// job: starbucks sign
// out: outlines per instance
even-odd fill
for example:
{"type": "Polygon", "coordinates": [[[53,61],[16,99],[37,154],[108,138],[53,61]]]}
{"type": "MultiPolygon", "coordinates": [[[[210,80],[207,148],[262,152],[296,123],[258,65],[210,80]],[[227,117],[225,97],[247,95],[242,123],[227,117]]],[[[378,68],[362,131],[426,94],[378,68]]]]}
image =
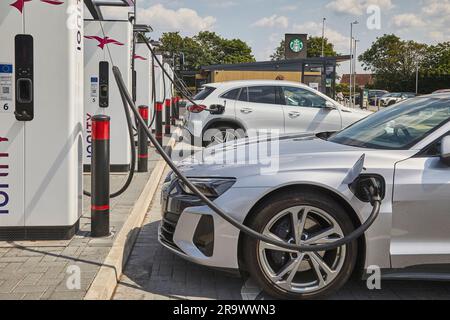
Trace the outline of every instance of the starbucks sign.
{"type": "Polygon", "coordinates": [[[297,38],[290,40],[290,48],[293,52],[298,53],[302,51],[304,47],[304,44],[302,40],[298,38],[297,38]]]}
{"type": "Polygon", "coordinates": [[[294,34],[285,34],[285,59],[303,59],[307,58],[308,45],[307,34],[301,34],[298,33],[294,34]]]}

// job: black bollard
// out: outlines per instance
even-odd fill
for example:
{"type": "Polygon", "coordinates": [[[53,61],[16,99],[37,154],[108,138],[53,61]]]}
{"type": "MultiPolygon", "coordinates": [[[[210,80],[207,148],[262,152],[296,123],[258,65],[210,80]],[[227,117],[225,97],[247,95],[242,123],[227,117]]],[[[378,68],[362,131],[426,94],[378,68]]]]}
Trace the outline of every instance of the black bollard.
{"type": "Polygon", "coordinates": [[[156,105],[155,109],[156,113],[156,133],[155,135],[158,142],[162,147],[163,145],[163,134],[162,115],[163,103],[161,102],[157,102],[156,105]]]}
{"type": "Polygon", "coordinates": [[[166,99],[165,104],[165,135],[166,135],[170,136],[171,132],[171,120],[170,122],[171,114],[171,99],[166,99]]]}
{"type": "Polygon", "coordinates": [[[110,172],[110,117],[103,115],[95,115],[92,119],[92,140],[91,181],[92,188],[91,209],[91,233],[92,237],[105,237],[110,235],[110,184],[109,180],[110,172]]]}
{"type": "Polygon", "coordinates": [[[176,106],[175,108],[176,102],[176,97],[172,97],[171,102],[172,107],[171,110],[171,125],[174,126],[176,125],[176,106]]]}
{"type": "MultiPolygon", "coordinates": [[[[138,121],[138,172],[142,173],[143,172],[148,172],[148,136],[146,135],[146,131],[138,121]]],[[[149,113],[149,106],[139,106],[139,111],[140,115],[148,127],[149,113]]]]}

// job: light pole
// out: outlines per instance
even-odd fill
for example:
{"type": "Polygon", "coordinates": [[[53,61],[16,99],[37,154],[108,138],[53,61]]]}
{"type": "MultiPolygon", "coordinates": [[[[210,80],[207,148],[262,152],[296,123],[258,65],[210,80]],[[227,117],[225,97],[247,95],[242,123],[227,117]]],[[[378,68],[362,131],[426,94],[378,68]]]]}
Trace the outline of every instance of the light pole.
{"type": "Polygon", "coordinates": [[[350,80],[350,100],[349,98],[350,103],[350,107],[354,106],[353,105],[353,100],[352,91],[353,83],[352,79],[353,69],[353,26],[358,24],[360,22],[356,21],[355,21],[350,23],[350,74],[349,72],[350,80]]]}
{"type": "MultiPolygon", "coordinates": [[[[357,81],[356,82],[357,76],[357,72],[356,68],[357,60],[357,45],[360,40],[355,39],[354,42],[354,54],[353,67],[353,71],[354,81],[353,79],[354,88],[353,93],[354,91],[354,95],[356,95],[357,81]]],[[[356,104],[356,101],[355,102],[356,104]]]]}
{"type": "Polygon", "coordinates": [[[416,95],[418,95],[419,91],[419,62],[417,59],[416,64],[416,95]]]}
{"type": "Polygon", "coordinates": [[[326,56],[324,55],[325,35],[325,23],[326,19],[324,16],[323,20],[322,29],[322,46],[321,57],[322,57],[326,56]]]}

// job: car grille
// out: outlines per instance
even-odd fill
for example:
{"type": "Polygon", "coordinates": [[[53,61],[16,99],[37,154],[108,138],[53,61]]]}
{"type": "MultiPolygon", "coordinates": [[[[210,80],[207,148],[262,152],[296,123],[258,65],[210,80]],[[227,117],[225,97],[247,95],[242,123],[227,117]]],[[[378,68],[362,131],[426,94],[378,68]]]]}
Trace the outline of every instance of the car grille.
{"type": "Polygon", "coordinates": [[[180,218],[183,211],[187,208],[204,205],[198,197],[192,195],[188,195],[183,192],[176,179],[166,186],[162,191],[162,219],[160,227],[160,241],[171,248],[180,252],[183,252],[175,243],[173,238],[180,218]]]}

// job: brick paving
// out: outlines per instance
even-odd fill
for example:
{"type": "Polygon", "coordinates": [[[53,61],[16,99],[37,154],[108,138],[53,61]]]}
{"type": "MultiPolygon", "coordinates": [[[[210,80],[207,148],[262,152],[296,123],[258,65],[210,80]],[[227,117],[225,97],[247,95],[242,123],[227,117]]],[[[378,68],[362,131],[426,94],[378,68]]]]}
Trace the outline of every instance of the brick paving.
{"type": "MultiPolygon", "coordinates": [[[[32,300],[38,299],[65,300],[78,300],[83,298],[112,246],[115,234],[121,229],[148,180],[159,158],[150,148],[149,172],[136,175],[131,187],[122,196],[111,200],[111,226],[113,234],[110,238],[93,239],[89,237],[90,227],[90,198],[84,197],[83,201],[83,216],[80,222],[80,230],[71,241],[56,241],[22,242],[10,243],[0,242],[0,300],[10,299],[15,300],[21,299],[32,300]],[[79,267],[81,280],[80,289],[69,289],[67,284],[72,278],[73,266],[79,267]]],[[[111,188],[114,192],[125,182],[126,175],[116,174],[111,176],[111,188]]],[[[90,189],[90,175],[85,175],[85,188],[90,189]]]]}
{"type": "MultiPolygon", "coordinates": [[[[157,238],[157,230],[161,217],[160,190],[158,190],[140,233],[113,299],[120,300],[208,300],[239,300],[268,299],[272,298],[261,293],[259,288],[255,286],[251,280],[246,281],[237,277],[196,265],[180,258],[159,244],[157,238]]],[[[382,290],[371,291],[367,289],[364,282],[358,279],[352,279],[341,291],[328,298],[334,300],[384,300],[417,299],[446,300],[450,299],[450,284],[445,282],[403,281],[382,281],[382,290]]]]}

